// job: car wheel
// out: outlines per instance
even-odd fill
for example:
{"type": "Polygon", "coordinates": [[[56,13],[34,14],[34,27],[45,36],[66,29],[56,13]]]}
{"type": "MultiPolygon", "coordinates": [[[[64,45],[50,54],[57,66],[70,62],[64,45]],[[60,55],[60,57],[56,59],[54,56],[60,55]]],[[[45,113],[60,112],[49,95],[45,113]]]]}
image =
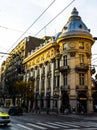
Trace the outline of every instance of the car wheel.
{"type": "Polygon", "coordinates": [[[14,115],[14,111],[10,111],[9,113],[10,115],[14,115]]]}
{"type": "Polygon", "coordinates": [[[9,124],[5,123],[4,126],[7,126],[9,124]]]}

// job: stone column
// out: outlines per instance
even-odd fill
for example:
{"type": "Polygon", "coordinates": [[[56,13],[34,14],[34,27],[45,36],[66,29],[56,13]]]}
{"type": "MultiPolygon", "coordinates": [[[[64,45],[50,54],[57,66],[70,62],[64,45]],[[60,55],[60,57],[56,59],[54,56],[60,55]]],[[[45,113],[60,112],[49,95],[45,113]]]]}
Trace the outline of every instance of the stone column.
{"type": "Polygon", "coordinates": [[[90,68],[87,75],[88,75],[87,79],[88,77],[87,81],[89,82],[87,82],[88,86],[88,94],[87,107],[87,111],[88,113],[92,113],[93,111],[93,103],[92,94],[91,85],[92,85],[91,81],[92,83],[91,78],[91,71],[90,68]]]}
{"type": "Polygon", "coordinates": [[[46,99],[47,87],[47,67],[46,62],[44,66],[45,66],[45,77],[44,90],[44,94],[45,98],[44,103],[44,108],[46,108],[46,99]]]}
{"type": "Polygon", "coordinates": [[[52,110],[53,108],[53,97],[54,95],[53,94],[54,90],[53,92],[54,86],[54,63],[52,59],[51,66],[51,99],[50,106],[52,110]]]}
{"type": "MultiPolygon", "coordinates": [[[[74,69],[72,73],[72,69],[68,74],[68,85],[70,85],[70,91],[69,96],[71,109],[72,108],[74,107],[75,109],[77,106],[76,93],[76,85],[79,79],[79,78],[76,73],[74,69]]],[[[77,63],[76,58],[74,58],[75,54],[74,52],[73,56],[71,51],[70,56],[71,57],[67,57],[71,60],[67,61],[70,63],[68,63],[70,67],[71,68],[75,68],[75,67],[77,63]]]]}

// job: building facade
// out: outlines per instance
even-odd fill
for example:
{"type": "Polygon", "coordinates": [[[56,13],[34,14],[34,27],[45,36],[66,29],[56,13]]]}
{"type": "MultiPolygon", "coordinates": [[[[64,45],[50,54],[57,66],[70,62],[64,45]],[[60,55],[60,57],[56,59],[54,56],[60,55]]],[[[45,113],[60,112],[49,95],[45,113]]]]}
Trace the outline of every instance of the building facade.
{"type": "Polygon", "coordinates": [[[78,14],[78,11],[74,8],[66,24],[63,28],[61,32],[60,32],[55,36],[46,41],[34,50],[31,50],[34,52],[22,61],[25,66],[25,71],[24,80],[28,82],[31,78],[32,79],[34,83],[34,91],[35,95],[34,104],[33,108],[38,108],[36,107],[46,110],[44,109],[56,110],[59,112],[63,111],[66,108],[70,108],[68,107],[75,108],[76,112],[81,112],[81,108],[83,107],[85,112],[92,112],[93,110],[93,104],[91,88],[91,57],[92,53],[91,52],[91,48],[94,42],[94,40],[91,34],[90,35],[90,31],[87,27],[83,22],[78,14]]]}
{"type": "Polygon", "coordinates": [[[34,98],[33,109],[35,109],[39,108],[42,110],[49,110],[53,111],[54,110],[58,112],[63,112],[67,107],[67,109],[74,108],[76,112],[80,113],[82,108],[83,108],[85,112],[89,112],[87,113],[93,112],[92,86],[91,79],[91,58],[92,54],[91,49],[94,42],[94,39],[90,33],[90,31],[84,23],[81,18],[78,14],[78,12],[75,7],[71,13],[71,15],[68,20],[66,24],[63,28],[61,32],[60,32],[54,36],[50,37],[45,36],[44,39],[35,38],[30,36],[25,38],[10,52],[8,57],[5,62],[2,63],[1,70],[1,85],[3,89],[2,92],[6,93],[6,89],[8,90],[9,87],[9,93],[11,96],[15,96],[17,97],[14,85],[17,81],[23,81],[26,83],[30,81],[34,82],[34,98]]]}
{"type": "Polygon", "coordinates": [[[13,103],[14,101],[15,103],[15,98],[17,97],[16,86],[15,86],[17,81],[21,81],[23,80],[24,68],[23,64],[22,63],[24,59],[25,58],[29,55],[29,51],[31,54],[31,50],[40,45],[41,42],[42,44],[44,40],[42,39],[29,36],[27,37],[26,37],[18,43],[18,44],[10,53],[6,53],[8,56],[6,60],[2,63],[1,68],[1,74],[0,72],[1,78],[0,77],[1,81],[1,85],[0,85],[2,89],[2,92],[1,97],[3,96],[4,99],[9,98],[14,99],[13,103]]]}

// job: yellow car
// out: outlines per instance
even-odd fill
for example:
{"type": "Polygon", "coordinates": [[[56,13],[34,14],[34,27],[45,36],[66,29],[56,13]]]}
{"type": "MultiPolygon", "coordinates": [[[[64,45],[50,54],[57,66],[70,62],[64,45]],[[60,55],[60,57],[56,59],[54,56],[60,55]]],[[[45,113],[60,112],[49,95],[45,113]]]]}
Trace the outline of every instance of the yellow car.
{"type": "Polygon", "coordinates": [[[10,123],[10,118],[9,114],[8,114],[4,112],[0,111],[0,124],[8,125],[6,124],[10,123]]]}

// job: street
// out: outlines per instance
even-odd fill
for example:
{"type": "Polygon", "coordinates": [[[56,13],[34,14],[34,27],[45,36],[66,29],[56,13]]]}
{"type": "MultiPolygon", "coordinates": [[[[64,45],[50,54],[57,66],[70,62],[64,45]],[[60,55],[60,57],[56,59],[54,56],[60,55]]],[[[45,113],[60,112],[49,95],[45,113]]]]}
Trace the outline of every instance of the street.
{"type": "Polygon", "coordinates": [[[0,130],[82,130],[80,129],[87,130],[97,130],[97,117],[92,115],[93,116],[85,115],[73,115],[75,114],[63,115],[59,114],[59,115],[53,113],[53,114],[46,115],[48,114],[44,113],[40,114],[32,113],[24,113],[23,115],[19,116],[11,116],[11,124],[10,122],[8,126],[0,126],[0,130]]]}

